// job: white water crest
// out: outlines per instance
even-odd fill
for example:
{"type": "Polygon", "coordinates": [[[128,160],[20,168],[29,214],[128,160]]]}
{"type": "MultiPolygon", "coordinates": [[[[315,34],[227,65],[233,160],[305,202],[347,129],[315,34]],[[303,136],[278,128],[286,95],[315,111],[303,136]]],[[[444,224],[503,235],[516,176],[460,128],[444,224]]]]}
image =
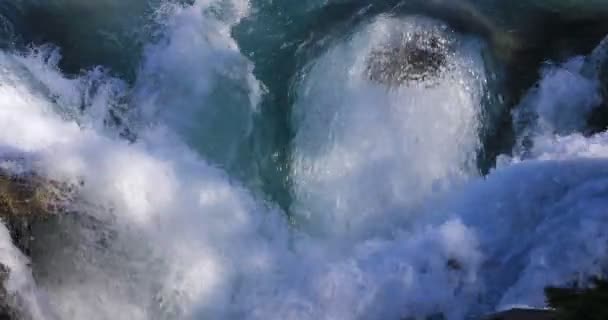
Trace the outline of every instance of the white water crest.
{"type": "MultiPolygon", "coordinates": [[[[131,144],[108,132],[103,122],[106,112],[122,101],[128,90],[124,82],[109,77],[99,70],[93,70],[78,78],[68,79],[57,70],[57,52],[44,52],[40,49],[24,56],[2,53],[0,62],[2,67],[0,102],[1,143],[6,148],[32,159],[34,169],[51,178],[81,186],[73,211],[83,214],[60,219],[55,226],[44,225],[35,231],[42,246],[33,250],[32,258],[39,289],[48,299],[54,313],[61,319],[163,319],[209,317],[227,318],[234,309],[228,307],[239,284],[270,277],[273,257],[279,255],[288,242],[285,233],[287,225],[274,210],[254,201],[248,193],[185,146],[170,129],[158,125],[138,131],[138,143],[131,144]]],[[[172,14],[191,16],[192,20],[184,19],[177,27],[203,28],[203,3],[180,8],[172,14]]],[[[208,35],[220,39],[225,35],[212,28],[208,35]]],[[[165,60],[182,50],[165,51],[165,60]]],[[[220,47],[227,41],[207,45],[220,47]]],[[[150,68],[147,74],[158,74],[150,68]]]]}
{"type": "Polygon", "coordinates": [[[303,216],[323,232],[346,238],[364,236],[375,227],[386,227],[408,218],[408,213],[430,197],[457,185],[467,177],[476,175],[475,156],[480,147],[479,134],[483,100],[486,88],[486,72],[481,54],[482,46],[478,41],[457,35],[441,22],[415,16],[399,18],[381,16],[353,33],[352,37],[344,39],[311,64],[299,84],[293,122],[297,129],[294,147],[293,179],[296,202],[295,214],[303,216]],[[446,66],[431,84],[410,83],[392,87],[369,79],[367,73],[368,60],[374,51],[385,46],[406,46],[408,41],[416,41],[417,37],[436,37],[450,43],[451,48],[446,49],[446,66]]]}
{"type": "Polygon", "coordinates": [[[196,1],[192,6],[185,6],[170,4],[163,6],[159,13],[160,24],[164,26],[159,41],[146,47],[144,58],[135,88],[134,102],[145,121],[155,121],[160,118],[163,123],[182,135],[185,140],[220,165],[228,165],[236,161],[239,145],[246,143],[251,130],[252,115],[256,110],[261,96],[262,86],[252,75],[253,66],[246,58],[242,56],[236,43],[230,36],[231,27],[248,13],[248,3],[244,1],[196,1]]]}
{"type": "Polygon", "coordinates": [[[608,233],[604,232],[608,220],[605,214],[608,191],[608,146],[605,131],[588,137],[582,134],[586,119],[594,108],[599,107],[602,101],[597,65],[605,63],[607,58],[602,50],[603,44],[590,57],[576,57],[563,64],[557,64],[544,69],[541,80],[528,93],[514,115],[514,121],[529,144],[517,146],[513,157],[503,157],[498,168],[482,181],[473,183],[463,192],[455,195],[457,205],[450,208],[477,233],[486,257],[484,275],[489,289],[497,291],[498,306],[523,305],[541,307],[545,305],[544,288],[549,285],[567,285],[574,282],[585,283],[591,276],[604,274],[608,265],[604,252],[608,243],[608,233]]]}
{"type": "MultiPolygon", "coordinates": [[[[257,201],[220,171],[210,166],[162,126],[140,131],[138,143],[128,143],[98,129],[78,107],[82,104],[69,105],[82,89],[87,91],[88,75],[75,79],[64,78],[51,61],[39,55],[18,56],[2,53],[1,124],[4,129],[0,141],[7,149],[28,156],[35,170],[55,180],[68,182],[79,186],[77,200],[70,209],[75,212],[53,223],[37,226],[33,231],[38,238],[32,249],[32,265],[38,286],[34,296],[50,305],[41,319],[61,318],[120,319],[187,319],[198,318],[305,319],[395,316],[405,311],[425,314],[439,303],[446,309],[452,301],[450,291],[433,290],[434,297],[424,304],[412,301],[406,310],[395,300],[389,304],[378,304],[391,289],[404,298],[413,297],[430,282],[457,287],[463,282],[474,282],[475,243],[456,220],[438,228],[425,227],[413,234],[405,233],[401,237],[412,244],[403,247],[400,241],[375,240],[361,244],[354,256],[329,256],[322,244],[294,231],[291,236],[285,216],[273,208],[257,201]],[[444,268],[445,260],[455,256],[472,264],[470,269],[455,274],[444,268]],[[353,302],[361,307],[352,310],[353,302]]],[[[103,95],[109,108],[112,104],[111,95],[103,95]]],[[[26,275],[28,269],[23,261],[20,265],[26,275]]],[[[12,261],[3,258],[2,262],[11,267],[12,261]]],[[[106,84],[122,83],[106,79],[106,84]]]]}
{"type": "MultiPolygon", "coordinates": [[[[191,5],[164,4],[157,16],[163,29],[147,47],[134,85],[111,76],[101,66],[70,77],[59,71],[60,53],[49,45],[23,53],[0,52],[0,155],[16,154],[27,159],[25,169],[75,186],[74,200],[65,217],[35,226],[31,263],[12,245],[6,228],[0,227],[0,262],[12,270],[5,286],[33,319],[393,319],[442,315],[452,320],[510,305],[544,306],[543,286],[583,279],[606,270],[608,175],[608,134],[580,135],[585,116],[601,102],[597,75],[586,73],[584,57],[545,70],[537,89],[532,89],[520,107],[523,119],[514,117],[532,144],[518,147],[512,156],[503,156],[498,167],[486,177],[479,177],[476,164],[488,71],[482,58],[485,48],[479,40],[459,35],[440,22],[417,16],[376,18],[332,44],[304,69],[295,86],[292,180],[294,198],[293,221],[275,205],[257,198],[219,166],[228,162],[248,134],[264,87],[253,75],[253,64],[242,55],[229,30],[250,10],[247,1],[196,1],[191,5]],[[366,74],[369,54],[380,46],[396,44],[429,30],[451,43],[445,67],[430,85],[411,83],[393,87],[373,80],[366,74]],[[111,115],[117,110],[128,110],[120,120],[138,138],[127,142],[111,115]]],[[[21,170],[8,160],[2,161],[2,168],[21,170]]]]}

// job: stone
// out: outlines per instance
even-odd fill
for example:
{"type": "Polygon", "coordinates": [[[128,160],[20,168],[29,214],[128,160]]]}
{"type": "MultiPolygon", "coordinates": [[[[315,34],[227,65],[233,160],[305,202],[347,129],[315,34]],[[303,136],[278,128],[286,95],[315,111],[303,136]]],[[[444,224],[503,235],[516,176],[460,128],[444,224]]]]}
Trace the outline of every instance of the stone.
{"type": "Polygon", "coordinates": [[[376,49],[371,52],[367,60],[367,74],[369,79],[376,82],[390,86],[411,85],[416,83],[420,83],[429,86],[433,86],[448,67],[448,55],[450,51],[450,41],[444,36],[435,32],[418,32],[410,36],[404,35],[403,39],[400,43],[392,44],[387,44],[376,49]]]}
{"type": "MultiPolygon", "coordinates": [[[[37,223],[46,222],[62,213],[66,213],[67,203],[72,200],[73,189],[66,184],[51,180],[38,174],[33,171],[15,170],[15,168],[20,168],[27,162],[21,157],[0,159],[0,218],[9,231],[12,242],[19,251],[26,256],[30,256],[32,243],[35,238],[31,228],[37,223]]],[[[21,296],[9,293],[4,286],[11,273],[11,269],[0,262],[0,320],[19,319],[29,319],[28,312],[23,306],[27,304],[21,296]]]]}
{"type": "Polygon", "coordinates": [[[557,315],[554,311],[550,310],[538,309],[512,309],[490,315],[481,320],[557,320],[557,315]]]}
{"type": "Polygon", "coordinates": [[[66,188],[57,182],[51,181],[31,172],[18,174],[12,174],[6,170],[0,169],[0,217],[8,228],[15,244],[24,254],[29,255],[29,244],[32,239],[30,232],[32,223],[46,219],[55,214],[62,211],[62,198],[66,193],[66,188]]]}

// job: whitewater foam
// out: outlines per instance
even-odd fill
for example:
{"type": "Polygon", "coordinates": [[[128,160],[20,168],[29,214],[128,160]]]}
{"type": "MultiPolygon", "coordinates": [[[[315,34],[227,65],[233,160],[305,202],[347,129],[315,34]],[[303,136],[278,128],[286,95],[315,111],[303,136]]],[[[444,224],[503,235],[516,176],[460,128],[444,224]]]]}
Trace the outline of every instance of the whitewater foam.
{"type": "Polygon", "coordinates": [[[480,145],[479,137],[482,103],[486,82],[484,64],[481,54],[483,46],[475,40],[456,35],[442,23],[421,17],[407,17],[403,18],[379,17],[336,44],[333,48],[308,66],[299,82],[293,120],[296,131],[292,174],[296,203],[294,211],[323,232],[346,238],[356,238],[386,223],[391,226],[401,219],[406,220],[409,212],[430,196],[451,188],[468,177],[476,175],[475,158],[480,145]],[[423,80],[395,87],[377,83],[366,76],[367,66],[374,50],[388,46],[405,45],[413,38],[438,35],[454,43],[446,55],[446,70],[437,75],[430,86],[423,80]]]}
{"type": "Polygon", "coordinates": [[[293,145],[294,225],[275,205],[256,198],[216,164],[228,165],[234,148],[246,140],[263,87],[252,75],[252,64],[242,56],[229,31],[247,12],[248,2],[196,1],[192,6],[168,4],[158,16],[164,31],[148,47],[133,88],[100,67],[69,78],[58,69],[59,52],[48,46],[25,53],[0,52],[0,150],[3,156],[20,155],[32,169],[50,178],[74,185],[77,195],[66,216],[34,227],[31,267],[12,244],[4,227],[0,227],[0,261],[12,270],[5,287],[22,297],[34,319],[393,319],[441,314],[456,320],[506,305],[544,306],[542,287],[548,284],[561,284],[605,271],[608,240],[605,212],[608,187],[608,136],[604,133],[588,137],[575,133],[583,126],[582,118],[599,100],[599,80],[582,72],[580,58],[544,72],[540,85],[523,104],[531,119],[522,124],[534,143],[502,160],[502,166],[480,179],[475,168],[487,80],[480,41],[453,33],[443,23],[420,17],[378,17],[338,40],[305,68],[296,86],[293,124],[298,131],[293,145]],[[454,41],[447,68],[434,87],[409,85],[392,89],[369,80],[365,73],[369,53],[378,46],[429,27],[454,41]],[[127,105],[129,110],[121,122],[136,134],[136,140],[121,139],[110,113],[127,105]],[[221,151],[204,149],[216,139],[220,142],[221,151]],[[231,130],[215,131],[229,122],[231,130]]]}
{"type": "MultiPolygon", "coordinates": [[[[261,279],[275,254],[288,242],[280,231],[287,223],[271,223],[283,216],[255,202],[245,190],[232,184],[226,175],[210,166],[179,141],[178,136],[161,125],[139,128],[137,142],[130,143],[107,133],[102,117],[127,93],[125,84],[96,69],[78,78],[66,79],[56,67],[58,52],[43,53],[41,49],[25,55],[2,54],[1,102],[0,115],[3,131],[0,140],[3,145],[35,159],[33,169],[49,177],[79,186],[79,200],[71,209],[82,214],[60,219],[55,224],[40,226],[40,240],[45,244],[32,252],[33,266],[40,290],[47,293],[51,305],[61,318],[122,319],[189,318],[206,314],[216,316],[229,313],[227,309],[237,278],[244,282],[251,275],[261,279]],[[272,232],[264,232],[264,228],[272,228],[272,232]]],[[[180,21],[181,30],[190,24],[200,28],[203,4],[180,8],[174,14],[194,18],[180,21]]],[[[222,46],[221,35],[214,29],[208,32],[219,40],[211,45],[222,46]]],[[[164,56],[180,53],[177,48],[164,56]]]]}
{"type": "Polygon", "coordinates": [[[247,12],[248,5],[246,1],[198,1],[191,6],[167,5],[163,7],[162,22],[165,31],[161,36],[159,41],[146,47],[144,60],[135,86],[134,101],[141,116],[146,122],[154,122],[158,119],[181,135],[183,139],[217,165],[229,169],[237,164],[243,166],[239,149],[247,142],[252,128],[252,119],[261,98],[262,86],[252,75],[253,66],[246,58],[242,56],[236,43],[230,36],[231,27],[241,19],[247,12]]]}

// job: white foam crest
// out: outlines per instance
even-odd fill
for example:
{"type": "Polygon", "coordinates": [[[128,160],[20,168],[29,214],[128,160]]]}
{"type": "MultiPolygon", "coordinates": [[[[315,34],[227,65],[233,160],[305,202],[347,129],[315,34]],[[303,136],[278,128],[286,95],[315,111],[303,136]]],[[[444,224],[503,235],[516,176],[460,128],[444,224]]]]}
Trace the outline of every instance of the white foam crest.
{"type": "MultiPolygon", "coordinates": [[[[190,318],[199,316],[224,317],[238,307],[230,307],[239,282],[264,281],[280,257],[287,255],[286,224],[279,213],[254,201],[247,191],[231,183],[225,174],[211,167],[178,141],[175,135],[161,126],[141,131],[138,142],[133,144],[112,138],[88,122],[89,117],[96,117],[95,107],[81,112],[76,102],[82,79],[67,80],[52,65],[34,56],[18,56],[2,53],[0,57],[1,74],[0,99],[0,144],[33,159],[37,171],[52,178],[80,185],[77,210],[79,215],[62,219],[57,227],[43,225],[39,241],[44,243],[34,258],[41,289],[48,294],[51,305],[60,318],[119,319],[145,319],[190,318]]],[[[114,105],[113,96],[101,93],[95,99],[102,99],[106,109],[114,105]]]]}
{"type": "Polygon", "coordinates": [[[181,135],[190,144],[221,165],[228,165],[233,161],[239,147],[249,135],[252,125],[251,121],[261,96],[261,85],[252,74],[253,66],[246,58],[242,56],[236,43],[231,37],[231,27],[247,13],[249,5],[247,1],[212,1],[200,0],[189,6],[167,4],[161,8],[161,23],[164,27],[159,41],[148,46],[145,51],[144,60],[135,88],[134,102],[138,107],[138,112],[142,113],[145,121],[155,122],[159,119],[181,135]]]}
{"type": "Polygon", "coordinates": [[[608,156],[608,134],[604,132],[588,137],[578,133],[566,136],[545,136],[537,137],[530,153],[535,159],[544,160],[566,160],[574,158],[604,158],[608,156]]]}
{"type": "MultiPolygon", "coordinates": [[[[127,94],[123,83],[96,71],[68,80],[56,69],[56,61],[38,53],[22,56],[0,53],[0,152],[18,153],[27,157],[38,172],[79,186],[76,213],[36,231],[40,247],[33,250],[33,269],[40,287],[29,296],[47,296],[53,312],[61,319],[388,319],[444,313],[449,320],[459,320],[478,308],[517,304],[542,305],[542,287],[550,283],[558,284],[605,269],[608,239],[604,213],[608,191],[607,134],[592,137],[540,135],[527,160],[513,160],[484,179],[475,180],[443,208],[425,213],[438,219],[406,219],[410,209],[473,175],[484,84],[480,47],[475,41],[459,39],[447,73],[435,87],[409,86],[389,89],[364,78],[367,53],[393,36],[419,28],[438,27],[436,22],[419,18],[380,18],[320,57],[300,84],[294,122],[298,125],[293,176],[298,204],[297,215],[307,211],[320,223],[330,223],[322,230],[350,243],[351,250],[333,251],[327,238],[313,239],[289,227],[281,212],[261,202],[182,143],[176,132],[182,127],[172,116],[190,118],[188,101],[205,101],[205,114],[220,106],[213,101],[213,87],[233,70],[242,86],[247,114],[253,109],[249,94],[254,92],[248,63],[240,55],[220,17],[210,18],[213,2],[197,1],[193,7],[171,7],[163,40],[149,47],[132,104],[147,110],[172,109],[157,119],[158,124],[140,128],[137,143],[123,141],[108,133],[98,118],[127,94]],[[91,77],[102,84],[102,90],[88,90],[91,77]],[[411,222],[411,228],[401,228],[401,219],[411,222]],[[83,101],[94,101],[81,111],[83,101]],[[161,121],[167,115],[168,127],[161,121]]],[[[14,290],[30,293],[29,269],[0,226],[0,252],[0,262],[15,267],[14,290]]],[[[50,311],[41,308],[42,320],[51,317],[50,311]]],[[[591,91],[579,90],[581,97],[591,91]]]]}
{"type": "Polygon", "coordinates": [[[334,46],[310,65],[298,87],[293,123],[297,130],[294,146],[293,182],[296,201],[295,212],[313,224],[313,228],[339,237],[356,238],[374,232],[376,228],[397,223],[401,219],[407,219],[407,212],[432,195],[440,193],[467,177],[476,174],[475,157],[479,146],[478,132],[485,81],[484,63],[481,57],[482,46],[473,39],[459,38],[439,22],[421,17],[394,18],[390,17],[379,17],[334,46]],[[416,33],[433,32],[454,41],[454,52],[447,53],[447,69],[432,86],[423,81],[419,84],[407,84],[391,88],[368,79],[366,73],[368,58],[372,51],[403,38],[416,37],[416,33]]]}
{"type": "Polygon", "coordinates": [[[462,319],[483,287],[476,275],[481,259],[475,234],[456,219],[437,226],[421,226],[416,231],[399,233],[391,240],[374,239],[358,243],[351,255],[330,255],[321,249],[327,242],[314,243],[314,248],[299,248],[304,251],[311,250],[323,251],[319,256],[308,255],[290,270],[289,285],[273,296],[253,296],[251,318],[264,319],[371,319],[400,318],[406,316],[424,317],[443,313],[450,319],[462,319]]]}
{"type": "MultiPolygon", "coordinates": [[[[54,224],[35,227],[38,244],[33,247],[33,265],[41,294],[48,296],[50,306],[59,318],[122,319],[187,319],[210,318],[275,319],[312,319],[397,317],[405,314],[426,315],[441,311],[459,319],[480,289],[476,274],[480,259],[475,236],[458,220],[397,235],[393,240],[372,240],[358,244],[352,254],[335,255],[325,249],[325,242],[315,242],[296,232],[290,234],[281,213],[255,201],[248,192],[230,182],[224,173],[209,166],[165,128],[158,126],[140,132],[138,142],[132,144],[105,135],[93,126],[78,125],[75,120],[59,116],[69,105],[57,106],[67,99],[57,98],[54,104],[40,88],[37,72],[44,78],[57,70],[22,65],[25,58],[1,54],[0,65],[5,72],[0,80],[0,118],[7,129],[0,133],[1,144],[32,158],[37,171],[55,179],[80,185],[75,215],[68,215],[54,224]],[[453,300],[462,301],[462,308],[453,308],[453,300]]],[[[66,87],[66,98],[74,91],[66,87]]],[[[65,81],[75,87],[80,82],[65,81]]],[[[87,122],[84,114],[78,121],[87,122]]],[[[34,59],[27,63],[43,63],[34,59]]]]}
{"type": "Polygon", "coordinates": [[[19,249],[14,246],[9,232],[4,225],[0,225],[0,262],[3,267],[3,289],[7,291],[3,293],[3,304],[7,304],[17,312],[21,312],[23,316],[33,320],[54,319],[53,315],[46,303],[45,297],[41,295],[37,289],[29,267],[29,259],[22,254],[19,249]]]}
{"type": "Polygon", "coordinates": [[[519,126],[529,130],[540,131],[535,133],[536,136],[541,132],[549,134],[569,134],[584,129],[588,114],[602,102],[597,75],[593,74],[589,75],[585,72],[587,60],[585,57],[575,57],[560,65],[552,65],[544,68],[541,79],[537,84],[524,98],[520,106],[516,109],[515,116],[519,126]]]}
{"type": "Polygon", "coordinates": [[[462,219],[463,223],[477,234],[484,259],[480,273],[487,287],[486,303],[499,309],[512,305],[524,305],[545,308],[544,288],[549,285],[568,285],[575,281],[583,283],[593,276],[605,274],[608,264],[604,254],[608,248],[607,217],[605,213],[608,191],[608,133],[586,136],[575,132],[583,129],[589,112],[601,101],[598,97],[599,79],[594,67],[591,73],[585,63],[597,64],[598,56],[590,58],[577,57],[563,65],[546,69],[538,87],[532,90],[518,111],[516,121],[521,121],[522,114],[528,117],[525,122],[517,122],[533,143],[523,154],[515,153],[515,157],[508,159],[485,179],[471,184],[463,192],[457,193],[448,210],[462,219]]]}
{"type": "Polygon", "coordinates": [[[543,288],[548,285],[565,285],[575,280],[586,280],[586,277],[604,271],[607,264],[603,253],[608,245],[608,233],[604,232],[608,221],[604,213],[608,188],[608,164],[605,153],[598,157],[584,157],[574,153],[567,157],[559,153],[552,159],[546,153],[541,160],[528,160],[514,163],[494,172],[484,180],[476,182],[457,195],[456,205],[451,205],[449,211],[463,219],[463,223],[477,234],[484,260],[480,273],[488,288],[488,303],[502,305],[524,304],[544,308],[545,300],[543,288]]]}

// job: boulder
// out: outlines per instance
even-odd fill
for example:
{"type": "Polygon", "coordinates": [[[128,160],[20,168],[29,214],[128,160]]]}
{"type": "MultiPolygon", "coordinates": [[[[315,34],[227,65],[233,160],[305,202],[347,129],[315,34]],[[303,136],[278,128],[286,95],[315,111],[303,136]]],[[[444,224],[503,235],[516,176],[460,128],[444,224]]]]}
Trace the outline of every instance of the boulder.
{"type": "Polygon", "coordinates": [[[450,51],[450,41],[444,35],[431,31],[426,32],[419,32],[405,37],[400,43],[390,43],[375,49],[371,52],[367,60],[367,74],[369,79],[376,82],[390,86],[409,85],[417,83],[421,83],[428,86],[434,85],[448,66],[448,55],[450,51]]]}
{"type": "Polygon", "coordinates": [[[15,244],[24,254],[29,255],[29,244],[33,237],[30,232],[32,224],[49,218],[54,215],[63,211],[65,200],[69,190],[67,187],[57,182],[46,179],[35,173],[31,172],[14,174],[6,170],[0,169],[0,218],[8,228],[15,244]]]}
{"type": "MultiPolygon", "coordinates": [[[[31,171],[15,173],[10,170],[0,167],[0,218],[8,230],[13,243],[17,247],[10,250],[22,251],[14,254],[29,256],[31,243],[34,239],[32,232],[32,226],[37,223],[47,221],[65,212],[66,204],[70,199],[71,189],[66,185],[43,177],[31,171]]],[[[0,320],[19,319],[29,319],[26,301],[18,294],[8,292],[5,286],[12,272],[11,267],[0,260],[0,320]]],[[[12,159],[5,163],[16,163],[23,162],[23,159],[12,159]]],[[[24,262],[27,266],[27,258],[23,256],[24,262]]],[[[35,280],[31,279],[33,285],[35,280]]]]}
{"type": "Polygon", "coordinates": [[[608,319],[608,280],[602,278],[594,277],[583,283],[576,282],[569,286],[563,287],[546,287],[545,292],[548,303],[551,307],[555,308],[560,320],[577,320],[581,319],[590,320],[603,320],[608,319]]]}
{"type": "Polygon", "coordinates": [[[557,315],[554,311],[550,310],[538,309],[511,309],[505,311],[493,314],[482,319],[485,320],[557,320],[557,315]]]}

